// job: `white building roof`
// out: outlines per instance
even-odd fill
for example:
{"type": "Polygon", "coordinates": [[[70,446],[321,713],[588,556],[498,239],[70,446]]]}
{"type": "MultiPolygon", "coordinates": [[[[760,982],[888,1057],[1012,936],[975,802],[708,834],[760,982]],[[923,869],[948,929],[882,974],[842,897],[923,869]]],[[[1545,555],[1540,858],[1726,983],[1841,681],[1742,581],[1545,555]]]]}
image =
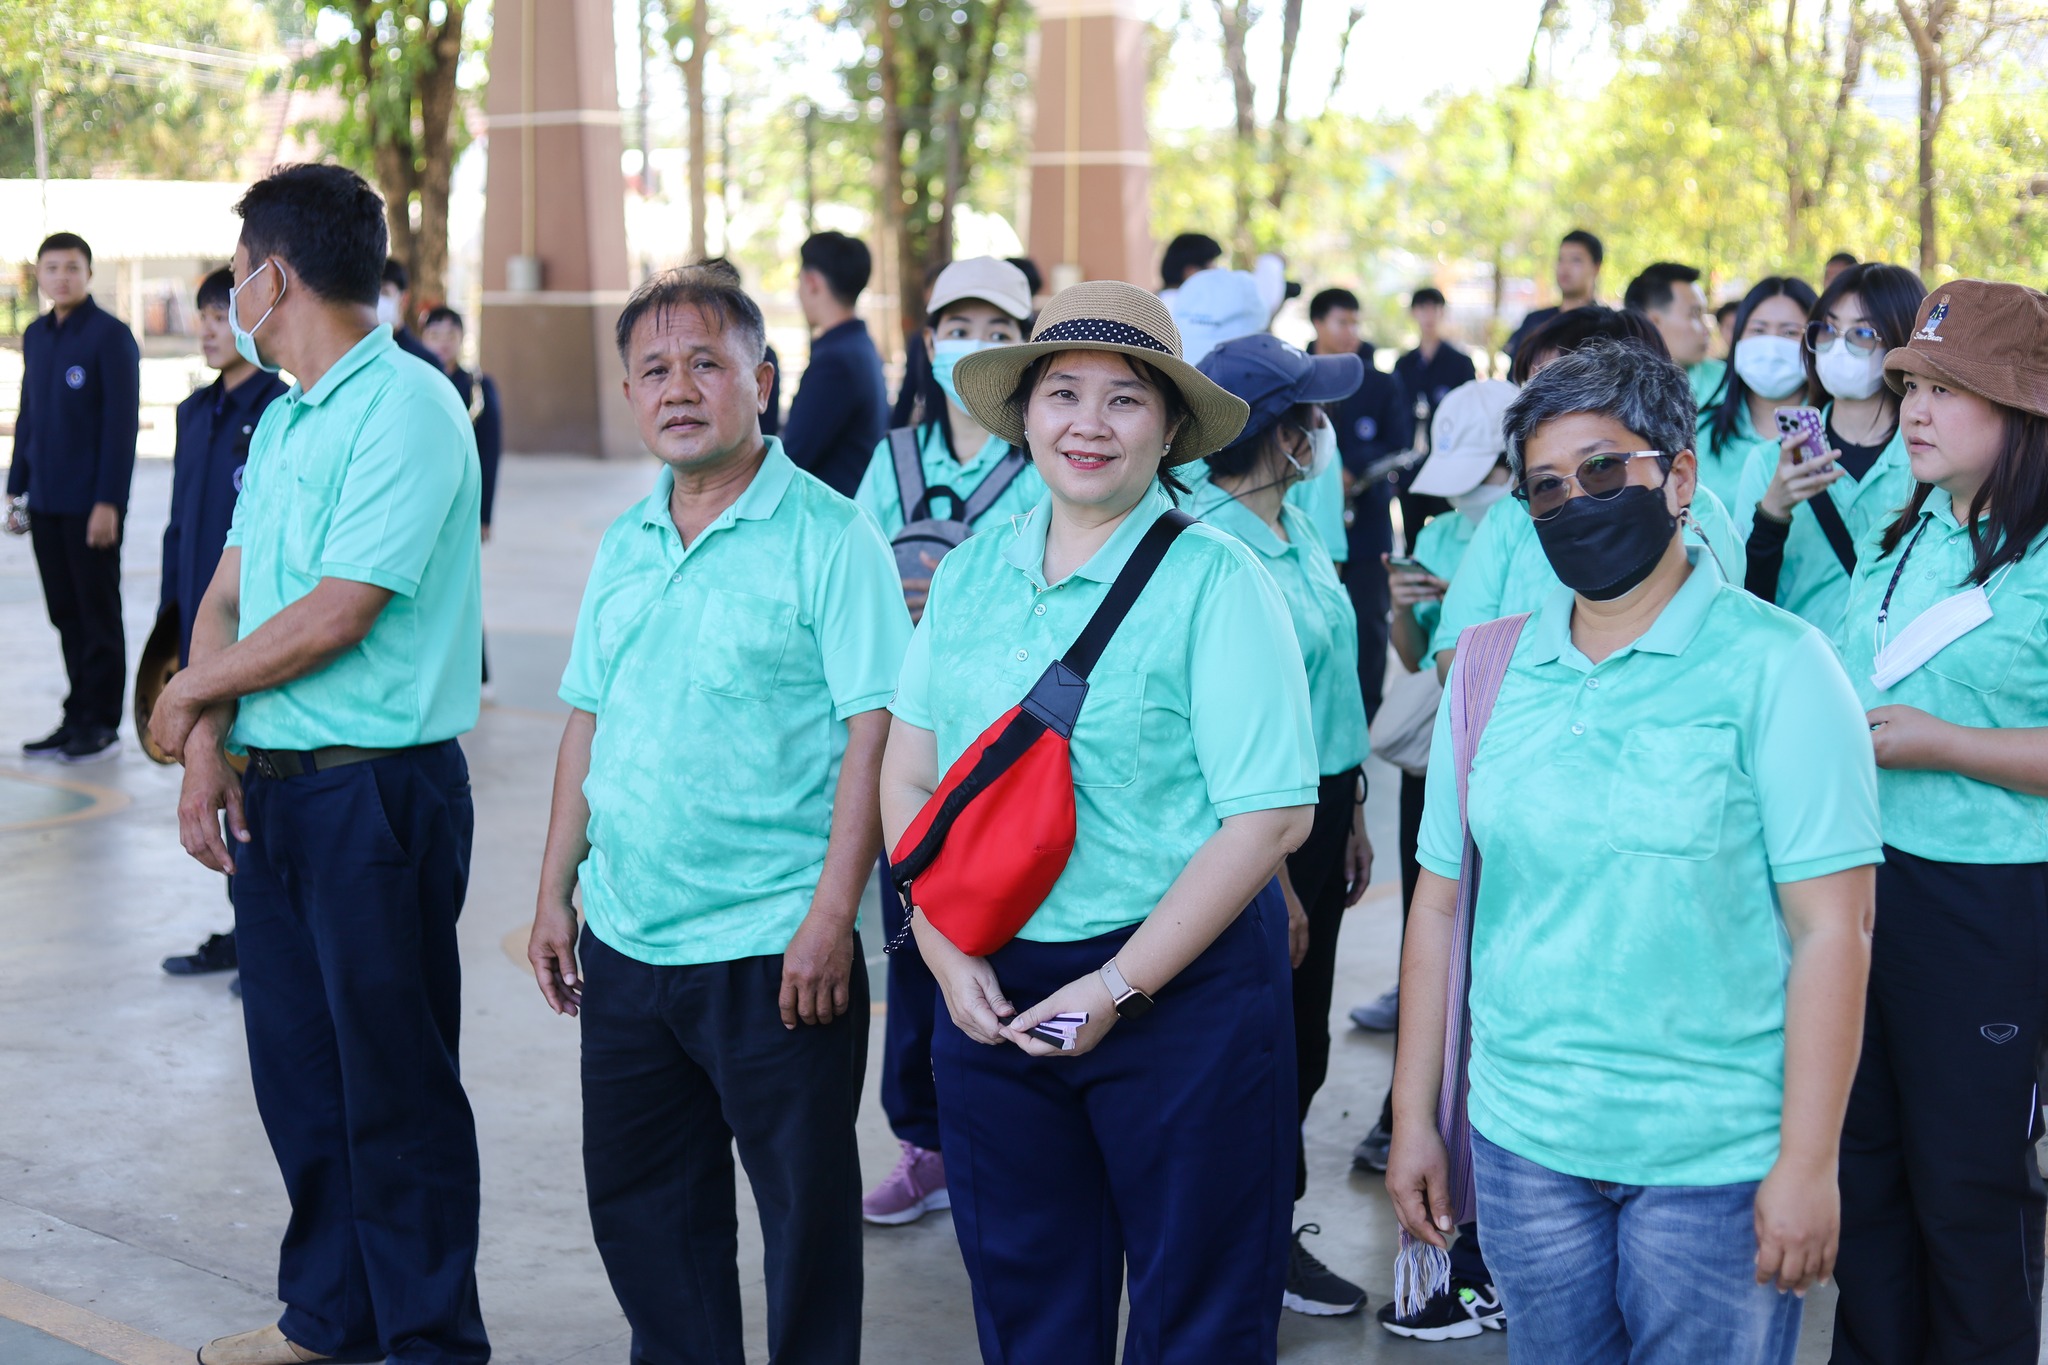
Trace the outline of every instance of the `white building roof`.
{"type": "Polygon", "coordinates": [[[240,221],[231,210],[247,186],[241,183],[126,179],[53,179],[47,182],[47,215],[39,182],[33,179],[0,179],[0,261],[30,261],[42,239],[52,231],[75,231],[90,243],[96,260],[225,259],[231,256],[240,233],[240,221]]]}

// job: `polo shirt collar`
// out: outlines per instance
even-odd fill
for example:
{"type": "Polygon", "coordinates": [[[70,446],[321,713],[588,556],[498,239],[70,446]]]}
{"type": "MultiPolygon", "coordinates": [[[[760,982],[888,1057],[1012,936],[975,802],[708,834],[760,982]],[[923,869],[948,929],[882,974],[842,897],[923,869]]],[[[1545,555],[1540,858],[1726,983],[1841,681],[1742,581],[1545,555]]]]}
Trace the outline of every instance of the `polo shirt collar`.
{"type": "Polygon", "coordinates": [[[1963,529],[1951,496],[1946,490],[1937,486],[1931,488],[1922,508],[1924,513],[1932,515],[1945,531],[1958,532],[1963,529]]]}
{"type": "MultiPolygon", "coordinates": [[[[1102,546],[1072,576],[1105,583],[1112,582],[1125,565],[1139,541],[1157,519],[1173,507],[1172,499],[1156,480],[1102,546]]],[[[1047,586],[1043,566],[1052,499],[1048,491],[1024,518],[1003,553],[1004,560],[1024,573],[1040,587],[1047,586]]]]}
{"type": "Polygon", "coordinates": [[[328,369],[311,389],[301,389],[298,397],[301,402],[318,405],[329,397],[356,372],[395,346],[390,325],[379,325],[370,331],[328,369]]]}
{"type": "MultiPolygon", "coordinates": [[[[1617,658],[1633,652],[1657,653],[1673,657],[1681,656],[1701,631],[1721,587],[1721,578],[1711,559],[1698,546],[1687,546],[1686,553],[1692,572],[1643,635],[1608,657],[1617,658]]],[[[1570,624],[1576,594],[1561,584],[1546,599],[1533,624],[1535,632],[1531,658],[1536,663],[1562,662],[1588,672],[1593,666],[1571,641],[1570,624]]]]}
{"type": "MultiPolygon", "coordinates": [[[[766,454],[763,463],[740,496],[699,535],[700,544],[704,535],[740,520],[768,520],[774,515],[795,478],[796,467],[786,454],[778,437],[765,436],[766,454]]],[[[670,502],[674,481],[674,469],[663,463],[658,473],[654,487],[640,505],[643,525],[661,527],[675,534],[670,502]]]]}
{"type": "MultiPolygon", "coordinates": [[[[1289,553],[1293,546],[1279,537],[1263,519],[1219,487],[1209,481],[1197,489],[1197,506],[1203,507],[1195,515],[1224,529],[1265,558],[1280,558],[1289,553]]],[[[1282,503],[1282,519],[1287,520],[1287,506],[1282,503]]]]}
{"type": "MultiPolygon", "coordinates": [[[[268,387],[266,381],[272,377],[260,369],[233,389],[222,388],[221,399],[226,409],[238,411],[246,409],[252,405],[259,394],[268,387]]],[[[217,377],[215,384],[224,386],[224,381],[217,377]]]]}
{"type": "Polygon", "coordinates": [[[93,313],[100,309],[92,295],[88,294],[72,311],[68,319],[59,322],[54,307],[49,312],[50,325],[53,332],[61,334],[88,320],[93,313]]]}

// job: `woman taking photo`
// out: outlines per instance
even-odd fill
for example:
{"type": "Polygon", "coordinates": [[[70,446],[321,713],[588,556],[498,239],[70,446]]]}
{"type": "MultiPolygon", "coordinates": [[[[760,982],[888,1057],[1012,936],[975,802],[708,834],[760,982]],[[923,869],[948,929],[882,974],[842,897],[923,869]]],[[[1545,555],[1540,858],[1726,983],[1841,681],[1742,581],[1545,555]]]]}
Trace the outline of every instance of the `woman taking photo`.
{"type": "MultiPolygon", "coordinates": [[[[1701,403],[1696,441],[1701,483],[1732,509],[1736,506],[1743,474],[1753,454],[1760,450],[1771,460],[1779,448],[1774,409],[1804,403],[1809,378],[1801,343],[1817,301],[1811,287],[1798,278],[1771,276],[1760,281],[1744,296],[1734,322],[1735,346],[1718,390],[1701,403]]],[[[1732,561],[1725,566],[1732,575],[1743,571],[1732,561]]],[[[1738,535],[1746,533],[1747,521],[1739,525],[1738,535]]]]}
{"type": "MultiPolygon", "coordinates": [[[[1180,531],[1097,660],[1070,736],[1076,835],[1062,874],[1017,936],[985,956],[967,956],[914,909],[912,927],[945,1001],[931,1046],[956,1229],[971,1282],[983,1358],[1013,1365],[1109,1365],[1118,1340],[1120,1288],[1129,1283],[1128,1353],[1136,1360],[1273,1362],[1286,1266],[1296,1132],[1287,919],[1274,874],[1310,833],[1319,785],[1308,684],[1283,598],[1255,553],[1229,534],[1196,523],[1180,531]],[[1075,1030],[1068,1050],[1029,1032],[1064,1015],[1075,1030]]],[[[895,847],[956,760],[1070,648],[1126,563],[1173,507],[1171,466],[1220,450],[1240,432],[1248,409],[1180,359],[1178,334],[1158,299],[1125,283],[1074,285],[1049,302],[1032,343],[969,356],[955,372],[965,406],[990,430],[1027,448],[1049,491],[1018,525],[972,538],[942,561],[902,672],[883,772],[884,829],[895,847]]]]}
{"type": "MultiPolygon", "coordinates": [[[[1290,922],[1297,1109],[1302,1121],[1327,1076],[1331,1042],[1329,1024],[1338,939],[1345,913],[1367,890],[1372,853],[1365,831],[1363,762],[1370,748],[1359,676],[1356,614],[1311,516],[1287,499],[1293,487],[1319,479],[1336,461],[1335,431],[1321,406],[1347,398],[1362,383],[1364,366],[1359,355],[1311,356],[1271,335],[1259,332],[1211,348],[1199,365],[1201,372],[1249,405],[1251,414],[1237,440],[1206,458],[1207,478],[1196,483],[1187,510],[1255,551],[1280,588],[1307,673],[1321,786],[1310,837],[1287,861],[1279,876],[1290,922]]],[[[1366,1301],[1364,1290],[1329,1271],[1301,1242],[1311,1223],[1296,1233],[1282,1302],[1293,1311],[1322,1316],[1352,1313],[1366,1301]]],[[[1305,1145],[1298,1138],[1294,1197],[1298,1203],[1308,1190],[1305,1145]]]]}
{"type": "Polygon", "coordinates": [[[2040,1131],[2036,1068],[2048,1006],[2048,553],[2048,296],[2014,285],[1958,280],[1928,295],[1908,344],[1886,356],[1885,380],[1897,394],[1915,489],[1907,508],[1864,547],[1838,646],[1868,714],[1875,750],[1886,848],[1877,876],[1878,919],[1862,1053],[1842,1144],[1843,1235],[1835,1362],[2034,1362],[2038,1357],[2045,1202],[2033,1148],[2040,1131]]]}
{"type": "Polygon", "coordinates": [[[1679,530],[1694,493],[1693,407],[1684,372],[1631,343],[1586,347],[1544,369],[1511,404],[1505,424],[1516,487],[1561,585],[1526,622],[1481,626],[1462,643],[1432,744],[1417,893],[1406,931],[1389,1189],[1404,1231],[1435,1249],[1475,1202],[1488,1262],[1509,1320],[1509,1360],[1600,1365],[1642,1360],[1790,1365],[1804,1289],[1830,1273],[1837,1223],[1836,1146],[1859,1041],[1878,826],[1868,732],[1842,668],[1818,631],[1726,582],[1679,530]],[[1462,689],[1494,660],[1498,701],[1462,689]],[[1453,748],[1480,727],[1467,783],[1453,748]]]}
{"type": "MultiPolygon", "coordinates": [[[[1044,493],[1038,474],[1010,442],[988,431],[960,402],[952,370],[965,355],[1022,342],[1032,299],[1027,279],[1016,266],[991,256],[951,262],[933,281],[924,344],[929,362],[927,387],[911,428],[890,432],[878,446],[854,498],[893,540],[911,523],[935,516],[962,522],[972,532],[1028,511],[1044,493]],[[914,458],[915,474],[898,468],[898,454],[914,458]],[[909,486],[913,504],[906,515],[902,493],[909,486]]],[[[901,1152],[896,1166],[863,1198],[863,1217],[868,1223],[899,1226],[949,1204],[932,1081],[930,1042],[937,988],[916,954],[898,954],[889,963],[881,1100],[901,1152]]],[[[897,554],[913,622],[922,611],[933,568],[945,551],[941,542],[920,542],[897,554]]],[[[893,942],[903,931],[899,898],[883,896],[884,933],[893,942]]]]}
{"type": "Polygon", "coordinates": [[[1913,492],[1905,441],[1898,422],[1898,403],[1882,377],[1886,354],[1905,345],[1926,290],[1917,275],[1904,267],[1862,263],[1842,271],[1820,296],[1806,330],[1804,348],[1809,391],[1830,396],[1821,410],[1826,457],[1806,459],[1804,436],[1786,437],[1776,449],[1760,446],[1750,454],[1734,513],[1748,537],[1746,587],[1766,601],[1774,601],[1832,636],[1840,627],[1859,545],[1877,525],[1892,518],[1913,492]]]}

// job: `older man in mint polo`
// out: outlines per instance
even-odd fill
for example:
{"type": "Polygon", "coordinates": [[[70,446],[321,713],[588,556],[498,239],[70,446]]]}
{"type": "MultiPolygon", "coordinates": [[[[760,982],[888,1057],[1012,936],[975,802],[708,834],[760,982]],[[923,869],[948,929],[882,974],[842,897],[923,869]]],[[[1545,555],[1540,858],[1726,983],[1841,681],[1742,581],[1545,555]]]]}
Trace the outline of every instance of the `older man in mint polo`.
{"type": "Polygon", "coordinates": [[[466,890],[474,819],[467,770],[457,740],[478,718],[481,638],[478,456],[466,410],[437,370],[400,351],[374,314],[386,251],[385,205],[359,176],[335,165],[281,167],[245,193],[228,310],[239,354],[267,371],[287,367],[298,382],[266,409],[254,433],[226,549],[193,623],[190,660],[154,706],[151,733],[186,765],[179,814],[183,845],[203,863],[232,875],[253,1090],[293,1208],[279,1256],[280,1321],[203,1347],[201,1365],[291,1365],[331,1357],[409,1365],[481,1365],[490,1355],[477,1300],[478,1159],[472,1115],[459,1076],[460,973],[455,928],[466,890]],[[248,777],[239,780],[223,756],[223,740],[248,753],[248,777]]]}
{"type": "Polygon", "coordinates": [[[765,1243],[769,1357],[783,1365],[851,1365],[859,1359],[862,1290],[861,1195],[854,1126],[868,1035],[868,987],[855,936],[855,915],[881,843],[877,791],[890,699],[911,630],[892,553],[869,517],[804,471],[758,426],[772,383],[760,310],[728,274],[697,268],[657,277],[632,295],[616,333],[641,438],[663,463],[652,492],[618,519],[603,538],[584,598],[560,695],[574,709],[560,747],[530,958],[548,1005],[581,1018],[585,1177],[595,1239],[632,1331],[634,1365],[726,1365],[743,1359],[737,1256],[734,1143],[753,1186],[765,1243]],[[580,888],[586,922],[580,933],[572,896],[580,888]]]}

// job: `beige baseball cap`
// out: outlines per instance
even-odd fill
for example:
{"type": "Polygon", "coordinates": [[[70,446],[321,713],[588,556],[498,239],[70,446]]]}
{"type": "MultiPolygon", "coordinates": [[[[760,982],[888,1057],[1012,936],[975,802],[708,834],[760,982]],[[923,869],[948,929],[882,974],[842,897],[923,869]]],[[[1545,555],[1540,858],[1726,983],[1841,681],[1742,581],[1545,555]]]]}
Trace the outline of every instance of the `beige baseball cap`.
{"type": "Polygon", "coordinates": [[[957,260],[945,267],[935,280],[927,310],[928,316],[936,316],[945,306],[966,299],[977,299],[993,305],[1020,322],[1029,320],[1032,310],[1029,284],[1022,271],[1007,261],[989,255],[957,260]]]}

